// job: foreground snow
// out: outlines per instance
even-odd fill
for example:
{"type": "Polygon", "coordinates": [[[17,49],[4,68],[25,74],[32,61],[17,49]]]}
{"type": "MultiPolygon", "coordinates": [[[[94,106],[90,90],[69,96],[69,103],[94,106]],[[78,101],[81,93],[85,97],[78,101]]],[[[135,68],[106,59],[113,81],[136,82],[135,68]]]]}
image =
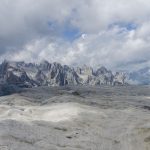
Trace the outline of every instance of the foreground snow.
{"type": "MultiPolygon", "coordinates": [[[[29,90],[22,94],[16,94],[0,98],[0,145],[3,149],[18,150],[90,150],[150,150],[150,125],[149,94],[145,95],[145,91],[147,88],[143,90],[141,95],[135,96],[128,92],[133,92],[135,89],[131,91],[123,88],[118,91],[126,94],[122,95],[114,93],[116,89],[94,89],[94,93],[90,88],[79,90],[80,94],[74,95],[72,90],[57,89],[57,91],[53,92],[45,98],[46,97],[38,98],[28,94],[29,90]],[[107,94],[113,90],[113,95],[107,94]],[[107,93],[102,94],[103,90],[107,92],[107,93]],[[41,101],[42,98],[46,101],[41,101]],[[86,93],[88,90],[89,95],[86,93]]],[[[39,93],[39,89],[37,93],[34,90],[34,96],[39,93]]],[[[137,95],[136,91],[134,95],[137,95]]],[[[40,89],[41,93],[42,89],[40,89]]]]}

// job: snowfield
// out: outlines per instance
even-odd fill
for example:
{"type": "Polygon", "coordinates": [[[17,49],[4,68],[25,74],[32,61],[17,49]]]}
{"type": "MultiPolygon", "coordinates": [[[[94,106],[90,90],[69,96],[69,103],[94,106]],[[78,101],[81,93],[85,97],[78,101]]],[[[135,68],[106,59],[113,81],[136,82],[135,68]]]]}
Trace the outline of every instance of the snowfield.
{"type": "Polygon", "coordinates": [[[15,93],[11,95],[0,97],[0,150],[42,150],[114,150],[150,150],[150,98],[150,86],[124,86],[110,87],[106,86],[100,87],[84,87],[76,86],[74,87],[42,87],[22,90],[20,93],[15,93]]]}
{"type": "Polygon", "coordinates": [[[81,117],[80,116],[80,114],[85,112],[88,113],[99,113],[98,111],[94,110],[93,110],[87,106],[82,105],[75,103],[65,103],[61,104],[54,104],[51,106],[29,106],[23,107],[19,106],[15,107],[2,105],[0,107],[0,119],[9,119],[21,121],[41,121],[54,122],[69,121],[75,118],[81,117]]]}

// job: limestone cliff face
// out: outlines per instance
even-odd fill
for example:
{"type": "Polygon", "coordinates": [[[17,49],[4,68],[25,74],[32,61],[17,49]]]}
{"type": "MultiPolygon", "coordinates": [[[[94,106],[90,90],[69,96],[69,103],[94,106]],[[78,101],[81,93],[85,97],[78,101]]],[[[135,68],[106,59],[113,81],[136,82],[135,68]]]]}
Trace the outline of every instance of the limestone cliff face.
{"type": "Polygon", "coordinates": [[[119,72],[114,75],[113,75],[111,71],[106,69],[105,67],[101,67],[99,68],[95,71],[93,71],[93,68],[85,65],[82,67],[72,68],[66,65],[62,65],[59,63],[53,62],[55,63],[49,63],[48,61],[44,61],[39,64],[31,63],[20,62],[16,62],[4,61],[0,66],[0,80],[1,84],[4,83],[11,84],[28,87],[37,86],[55,86],[76,85],[118,85],[122,84],[121,85],[125,84],[125,75],[119,72]]]}
{"type": "Polygon", "coordinates": [[[125,83],[125,81],[126,77],[124,73],[120,72],[116,72],[116,73],[114,77],[113,84],[116,85],[124,85],[125,83]]]}

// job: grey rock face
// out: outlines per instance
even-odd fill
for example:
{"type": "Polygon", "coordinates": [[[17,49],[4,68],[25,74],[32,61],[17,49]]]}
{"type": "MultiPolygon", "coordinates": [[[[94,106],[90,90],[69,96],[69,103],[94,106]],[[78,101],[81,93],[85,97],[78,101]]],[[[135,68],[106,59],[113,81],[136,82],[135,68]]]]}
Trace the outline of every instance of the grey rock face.
{"type": "Polygon", "coordinates": [[[125,82],[125,78],[124,74],[118,73],[115,74],[117,75],[113,75],[112,72],[103,67],[100,68],[95,71],[92,70],[94,69],[90,67],[85,65],[82,67],[72,68],[66,65],[62,65],[58,63],[54,62],[55,63],[49,63],[48,61],[44,61],[39,64],[20,62],[14,62],[4,61],[0,66],[0,83],[12,84],[22,86],[28,87],[37,86],[56,86],[75,85],[79,85],[77,84],[86,85],[114,85],[119,84],[123,85],[125,82]]]}
{"type": "Polygon", "coordinates": [[[113,83],[113,77],[114,77],[111,71],[108,71],[105,67],[101,67],[95,71],[93,71],[93,69],[91,67],[85,66],[82,68],[77,68],[77,72],[80,78],[82,84],[95,85],[112,85],[113,83]]]}
{"type": "Polygon", "coordinates": [[[20,85],[29,86],[34,86],[34,81],[28,77],[27,72],[26,74],[25,70],[23,70],[22,66],[24,66],[24,63],[20,62],[16,63],[18,62],[9,62],[5,61],[1,64],[0,69],[0,73],[1,83],[4,83],[17,85],[22,86],[20,85]]]}
{"type": "Polygon", "coordinates": [[[125,81],[126,77],[124,73],[120,72],[116,72],[116,73],[114,77],[113,84],[116,85],[124,85],[125,83],[125,81]]]}

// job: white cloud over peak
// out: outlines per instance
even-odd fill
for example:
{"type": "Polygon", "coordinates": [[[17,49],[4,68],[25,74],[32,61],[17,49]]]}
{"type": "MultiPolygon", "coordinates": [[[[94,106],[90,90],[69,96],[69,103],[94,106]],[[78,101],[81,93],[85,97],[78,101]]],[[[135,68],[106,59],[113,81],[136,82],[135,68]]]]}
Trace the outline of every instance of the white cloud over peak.
{"type": "Polygon", "coordinates": [[[39,61],[45,59],[51,61],[57,61],[64,64],[75,65],[90,64],[88,65],[94,66],[100,64],[104,65],[110,68],[119,69],[135,69],[141,67],[149,66],[150,64],[150,22],[150,4],[148,0],[98,0],[54,0],[56,1],[50,0],[1,0],[0,5],[0,48],[1,60],[6,59],[34,61],[39,61]]]}

